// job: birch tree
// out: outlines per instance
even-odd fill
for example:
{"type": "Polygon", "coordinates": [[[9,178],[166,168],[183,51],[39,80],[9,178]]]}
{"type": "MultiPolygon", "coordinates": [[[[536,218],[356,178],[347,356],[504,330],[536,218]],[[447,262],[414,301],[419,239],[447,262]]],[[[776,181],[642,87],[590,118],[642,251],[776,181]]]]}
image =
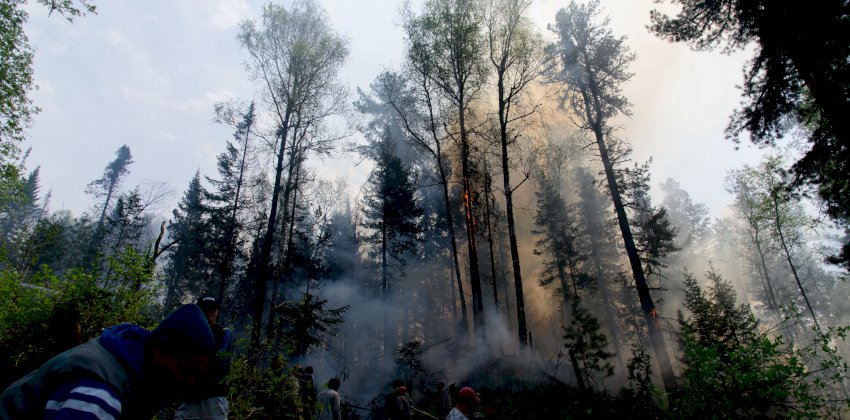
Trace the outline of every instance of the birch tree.
{"type": "Polygon", "coordinates": [[[518,332],[520,343],[526,345],[528,336],[525,312],[523,284],[514,216],[513,193],[521,185],[523,180],[515,186],[511,181],[512,162],[510,152],[511,146],[529,129],[527,121],[534,113],[539,105],[530,101],[527,94],[529,86],[539,73],[542,61],[542,40],[534,30],[530,20],[526,15],[531,4],[532,0],[490,0],[487,5],[485,17],[489,63],[493,71],[496,89],[498,135],[506,210],[506,215],[517,306],[518,332]]]}
{"type": "Polygon", "coordinates": [[[472,189],[471,105],[481,93],[488,73],[483,60],[482,31],[480,25],[480,11],[475,0],[428,0],[420,16],[408,17],[405,23],[409,39],[408,58],[424,70],[423,74],[449,104],[449,120],[443,124],[453,127],[448,130],[449,137],[457,143],[460,154],[461,172],[465,215],[466,233],[474,323],[478,334],[483,333],[483,300],[479,267],[474,206],[474,193],[472,189]]]}
{"type": "Polygon", "coordinates": [[[325,131],[327,119],[346,110],[346,92],[338,80],[340,70],[348,55],[347,41],[334,32],[324,11],[311,0],[299,0],[288,8],[270,3],[264,7],[261,24],[249,19],[241,23],[238,40],[249,55],[246,65],[252,77],[262,87],[264,103],[274,119],[273,135],[274,165],[275,170],[271,195],[271,206],[264,235],[251,274],[255,281],[254,315],[251,341],[255,349],[259,346],[264,309],[267,302],[267,287],[272,270],[271,265],[272,248],[279,219],[279,205],[285,212],[290,206],[290,198],[300,165],[309,153],[326,153],[333,148],[335,138],[325,131]]]}

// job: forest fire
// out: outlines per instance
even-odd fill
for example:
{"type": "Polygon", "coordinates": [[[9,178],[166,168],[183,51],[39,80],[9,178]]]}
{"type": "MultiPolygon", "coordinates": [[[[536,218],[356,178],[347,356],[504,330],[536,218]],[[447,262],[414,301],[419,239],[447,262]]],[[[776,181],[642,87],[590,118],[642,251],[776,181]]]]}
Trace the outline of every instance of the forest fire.
{"type": "Polygon", "coordinates": [[[187,14],[187,4],[94,4],[96,0],[18,1],[0,3],[0,64],[0,309],[0,418],[78,417],[119,418],[140,413],[177,418],[401,419],[706,418],[849,417],[848,364],[850,237],[850,127],[850,7],[846,0],[809,3],[754,0],[639,2],[584,0],[557,5],[529,0],[433,0],[367,3],[295,0],[269,4],[215,0],[187,14]],[[716,106],[716,82],[698,75],[700,87],[679,77],[704,71],[694,60],[711,50],[748,55],[733,64],[746,70],[737,109],[716,106]],[[70,180],[83,175],[77,190],[85,207],[54,210],[50,198],[62,188],[44,181],[54,169],[70,180]],[[744,163],[694,146],[706,136],[731,149],[754,143],[758,156],[744,163]],[[690,196],[709,185],[722,190],[730,202],[712,209],[690,196]],[[78,57],[90,65],[62,84],[54,73],[78,57]],[[148,180],[145,170],[160,171],[169,183],[190,181],[178,198],[166,182],[148,180]],[[694,183],[663,175],[700,176],[710,166],[725,171],[694,183]],[[82,139],[105,134],[120,144],[91,146],[82,139]],[[394,34],[360,39],[388,22],[394,22],[394,34]],[[698,122],[716,117],[729,121],[726,128],[707,129],[698,122]],[[136,113],[128,104],[159,109],[158,117],[136,113]],[[42,161],[41,149],[55,151],[60,162],[42,161]],[[225,52],[238,71],[212,60],[225,52]],[[79,121],[88,122],[84,136],[72,130],[79,121]],[[89,56],[105,48],[110,61],[89,56]]]}

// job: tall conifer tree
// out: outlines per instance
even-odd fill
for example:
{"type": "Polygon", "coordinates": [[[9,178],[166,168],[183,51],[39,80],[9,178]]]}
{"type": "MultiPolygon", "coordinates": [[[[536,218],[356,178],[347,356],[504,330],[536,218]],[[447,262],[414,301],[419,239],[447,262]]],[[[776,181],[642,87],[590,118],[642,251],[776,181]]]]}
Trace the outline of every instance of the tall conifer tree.
{"type": "Polygon", "coordinates": [[[204,189],[200,181],[200,174],[196,173],[184,194],[177,208],[173,212],[173,217],[169,224],[170,239],[176,242],[169,255],[165,271],[167,286],[166,297],[164,305],[166,310],[177,306],[181,303],[186,303],[186,298],[196,297],[212,292],[216,292],[215,285],[210,284],[210,277],[214,269],[211,265],[209,259],[209,237],[208,210],[204,202],[204,189]]]}
{"type": "MultiPolygon", "coordinates": [[[[369,179],[367,192],[364,199],[364,226],[373,232],[365,239],[375,244],[374,252],[380,265],[381,275],[381,299],[387,306],[394,286],[391,281],[398,285],[397,281],[404,276],[405,253],[415,252],[420,233],[419,220],[423,213],[417,202],[414,189],[410,179],[409,170],[395,153],[393,141],[386,136],[375,145],[376,166],[369,179]],[[396,275],[389,273],[393,267],[396,275]]],[[[395,349],[392,331],[385,313],[384,324],[385,343],[384,357],[391,357],[395,349]]]]}
{"type": "Polygon", "coordinates": [[[563,84],[562,105],[572,110],[581,121],[581,126],[594,135],[603,165],[622,236],[646,323],[660,368],[665,388],[670,392],[677,386],[666,344],[661,332],[658,315],[648,285],[616,177],[613,160],[609,152],[612,128],[608,121],[620,114],[630,115],[630,103],[622,94],[621,85],[630,79],[633,74],[628,72],[628,64],[635,60],[635,55],[625,44],[625,37],[616,38],[608,27],[608,18],[598,21],[600,13],[598,0],[584,5],[571,1],[568,7],[559,11],[552,29],[559,39],[548,47],[553,61],[550,76],[552,81],[563,84]]]}

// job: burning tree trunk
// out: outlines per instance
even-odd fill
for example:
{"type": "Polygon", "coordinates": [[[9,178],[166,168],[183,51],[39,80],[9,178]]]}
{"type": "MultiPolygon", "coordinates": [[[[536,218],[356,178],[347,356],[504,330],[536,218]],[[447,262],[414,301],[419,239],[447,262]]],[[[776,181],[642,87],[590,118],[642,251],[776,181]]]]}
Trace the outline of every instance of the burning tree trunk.
{"type": "Polygon", "coordinates": [[[624,206],[605,138],[612,129],[607,124],[608,119],[621,113],[629,116],[629,102],[621,93],[620,84],[629,80],[632,75],[626,68],[636,57],[624,43],[625,37],[615,38],[609,28],[594,22],[600,13],[598,1],[580,6],[572,0],[568,7],[558,12],[553,30],[560,40],[548,47],[554,63],[549,75],[551,81],[560,83],[565,86],[562,104],[569,107],[581,121],[581,128],[591,131],[594,135],[603,164],[610,192],[644,317],[660,368],[665,388],[669,391],[676,387],[676,381],[664,339],[658,321],[658,315],[652,299],[624,206]]]}

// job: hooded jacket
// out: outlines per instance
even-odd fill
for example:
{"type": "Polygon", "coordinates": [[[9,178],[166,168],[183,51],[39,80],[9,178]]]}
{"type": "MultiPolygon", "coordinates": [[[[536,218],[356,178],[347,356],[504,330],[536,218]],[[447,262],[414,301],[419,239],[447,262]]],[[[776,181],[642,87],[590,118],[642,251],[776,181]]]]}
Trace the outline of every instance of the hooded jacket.
{"type": "Polygon", "coordinates": [[[60,395],[73,393],[81,399],[85,398],[90,406],[81,407],[97,417],[107,417],[91,412],[99,409],[115,418],[123,413],[125,418],[134,411],[143,416],[138,407],[142,404],[133,385],[142,375],[144,356],[144,341],[152,333],[134,324],[122,324],[106,329],[101,336],[52,358],[38,369],[9,386],[0,398],[0,417],[9,419],[51,417],[51,410],[58,412],[59,404],[67,399],[60,395]],[[93,396],[101,393],[101,397],[93,396]]]}
{"type": "Polygon", "coordinates": [[[131,418],[150,419],[163,405],[164,398],[173,398],[167,387],[150,374],[155,371],[146,358],[145,346],[152,336],[166,332],[173,335],[175,331],[186,330],[188,337],[180,337],[189,340],[196,340],[195,345],[201,352],[212,353],[212,335],[200,309],[193,305],[185,305],[167,317],[153,333],[134,324],[121,324],[106,329],[100,336],[56,356],[31,373],[9,386],[0,396],[0,419],[36,418],[63,418],[63,413],[69,413],[72,418],[131,418]]]}

